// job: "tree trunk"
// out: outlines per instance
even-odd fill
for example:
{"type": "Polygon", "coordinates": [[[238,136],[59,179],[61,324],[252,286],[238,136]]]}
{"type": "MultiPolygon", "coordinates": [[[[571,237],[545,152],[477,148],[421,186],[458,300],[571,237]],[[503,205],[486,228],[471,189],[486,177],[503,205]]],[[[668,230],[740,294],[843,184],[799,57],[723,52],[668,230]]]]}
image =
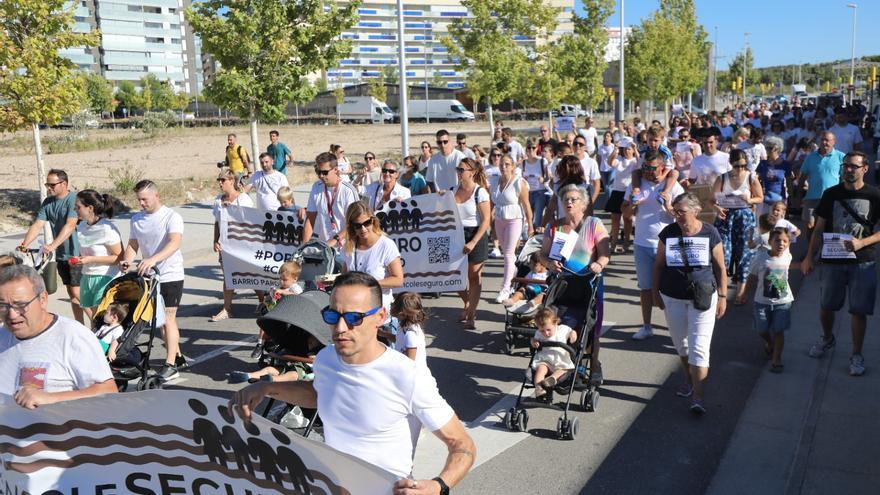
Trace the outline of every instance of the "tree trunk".
{"type": "Polygon", "coordinates": [[[494,137],[494,128],[493,109],[491,100],[487,99],[487,114],[489,122],[490,132],[489,134],[490,138],[490,143],[494,137]]]}
{"type": "Polygon", "coordinates": [[[259,168],[259,144],[258,146],[257,123],[258,123],[254,113],[252,112],[250,122],[251,153],[251,160],[254,171],[259,168]]]}
{"type": "Polygon", "coordinates": [[[664,124],[663,122],[664,128],[668,126],[670,121],[669,112],[669,101],[668,99],[664,99],[664,124]]]}
{"type": "MultiPolygon", "coordinates": [[[[550,130],[550,137],[552,138],[553,134],[554,135],[553,131],[554,127],[554,123],[552,114],[552,110],[548,110],[548,127],[550,130]]],[[[555,149],[554,151],[554,156],[555,154],[555,149]]]]}
{"type": "MultiPolygon", "coordinates": [[[[47,195],[46,189],[43,185],[44,179],[46,179],[46,173],[42,155],[41,139],[39,125],[38,123],[32,124],[35,152],[37,164],[37,188],[39,192],[41,204],[46,199],[47,195]]],[[[53,234],[49,222],[45,222],[43,231],[44,241],[44,245],[53,241],[53,234]]]]}

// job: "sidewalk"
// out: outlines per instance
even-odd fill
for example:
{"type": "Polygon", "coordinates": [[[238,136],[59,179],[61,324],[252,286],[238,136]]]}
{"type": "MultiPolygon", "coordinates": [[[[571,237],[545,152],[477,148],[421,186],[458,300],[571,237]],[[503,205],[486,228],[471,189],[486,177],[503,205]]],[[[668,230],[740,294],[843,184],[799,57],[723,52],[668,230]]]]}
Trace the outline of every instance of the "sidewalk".
{"type": "MultiPolygon", "coordinates": [[[[836,346],[821,359],[810,358],[806,351],[821,333],[818,319],[819,297],[819,273],[815,272],[803,282],[793,307],[792,327],[787,334],[783,359],[785,371],[777,376],[765,370],[754,388],[707,493],[711,495],[746,494],[823,494],[827,493],[874,494],[880,490],[880,421],[876,418],[880,407],[880,339],[876,331],[880,326],[877,315],[869,318],[864,353],[868,370],[864,376],[852,377],[847,373],[851,348],[850,318],[846,310],[838,313],[835,325],[836,346]]],[[[748,333],[751,329],[744,329],[744,337],[752,337],[748,333]]]]}

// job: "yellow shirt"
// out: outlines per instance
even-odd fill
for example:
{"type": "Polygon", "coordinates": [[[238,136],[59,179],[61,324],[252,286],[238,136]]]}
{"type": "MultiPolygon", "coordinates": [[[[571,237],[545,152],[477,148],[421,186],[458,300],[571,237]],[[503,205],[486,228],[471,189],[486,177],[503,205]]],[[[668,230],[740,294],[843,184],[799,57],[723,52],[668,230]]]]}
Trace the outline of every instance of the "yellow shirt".
{"type": "Polygon", "coordinates": [[[242,157],[247,156],[246,152],[240,144],[236,144],[235,146],[227,146],[226,151],[226,161],[228,166],[233,173],[238,174],[246,172],[246,167],[242,157]]]}

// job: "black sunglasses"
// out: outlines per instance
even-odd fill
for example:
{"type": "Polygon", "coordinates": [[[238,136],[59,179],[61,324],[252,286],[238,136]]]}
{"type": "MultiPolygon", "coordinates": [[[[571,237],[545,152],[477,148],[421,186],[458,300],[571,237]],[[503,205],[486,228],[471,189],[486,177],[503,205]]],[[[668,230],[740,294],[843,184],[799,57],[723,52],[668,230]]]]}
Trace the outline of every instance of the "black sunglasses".
{"type": "Polygon", "coordinates": [[[369,219],[363,222],[357,223],[359,222],[352,222],[352,225],[355,230],[359,228],[371,228],[373,224],[373,217],[370,217],[369,219]]]}
{"type": "Polygon", "coordinates": [[[397,170],[395,169],[386,169],[384,168],[380,171],[384,174],[390,174],[392,175],[397,173],[397,170]]]}
{"type": "Polygon", "coordinates": [[[347,312],[341,313],[327,306],[320,311],[324,322],[330,325],[335,325],[339,322],[340,318],[344,320],[348,328],[356,327],[362,324],[365,317],[370,316],[378,312],[383,306],[376,307],[366,312],[347,312]]]}
{"type": "Polygon", "coordinates": [[[437,144],[442,144],[440,145],[446,144],[450,141],[448,140],[436,140],[437,144]]]}
{"type": "Polygon", "coordinates": [[[642,168],[643,170],[648,171],[655,171],[660,167],[654,166],[643,165],[642,168]]]}
{"type": "Polygon", "coordinates": [[[374,160],[375,158],[375,156],[366,156],[365,159],[368,160],[374,160]]]}
{"type": "Polygon", "coordinates": [[[320,177],[327,176],[332,170],[333,169],[328,169],[326,170],[315,170],[316,174],[320,177]]]}
{"type": "Polygon", "coordinates": [[[459,167],[455,167],[457,168],[455,169],[457,173],[463,173],[467,171],[472,171],[472,169],[459,167]]]}
{"type": "Polygon", "coordinates": [[[576,141],[572,144],[576,147],[585,147],[586,145],[586,143],[582,142],[578,142],[576,141]]]}

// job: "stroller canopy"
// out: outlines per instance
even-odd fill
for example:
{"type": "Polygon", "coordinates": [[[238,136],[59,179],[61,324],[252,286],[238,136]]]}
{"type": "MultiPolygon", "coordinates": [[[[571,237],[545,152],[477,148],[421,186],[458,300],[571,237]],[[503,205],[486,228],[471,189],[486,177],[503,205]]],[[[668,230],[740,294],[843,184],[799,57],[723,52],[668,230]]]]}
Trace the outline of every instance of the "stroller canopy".
{"type": "Polygon", "coordinates": [[[315,290],[305,292],[299,295],[283,297],[274,308],[265,315],[257,319],[258,326],[274,340],[280,342],[284,342],[290,333],[290,326],[294,327],[313,336],[320,343],[325,346],[330,345],[332,341],[332,335],[329,325],[323,321],[321,310],[329,304],[329,293],[315,290]]]}

